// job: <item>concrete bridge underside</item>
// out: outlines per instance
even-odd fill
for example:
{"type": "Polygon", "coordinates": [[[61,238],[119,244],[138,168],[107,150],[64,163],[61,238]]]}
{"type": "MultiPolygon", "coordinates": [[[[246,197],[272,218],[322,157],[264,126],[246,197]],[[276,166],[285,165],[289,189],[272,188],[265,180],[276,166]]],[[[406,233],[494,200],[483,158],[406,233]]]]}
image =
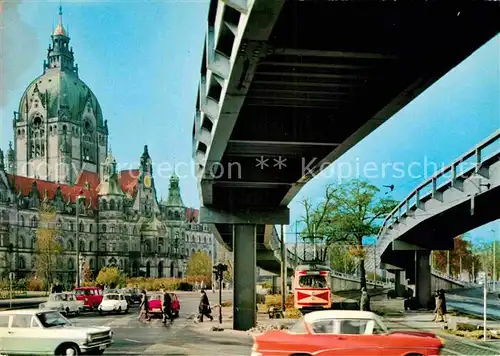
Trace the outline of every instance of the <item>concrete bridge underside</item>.
{"type": "Polygon", "coordinates": [[[196,164],[201,196],[200,220],[215,225],[225,235],[224,224],[233,225],[230,229],[235,262],[234,329],[245,330],[255,325],[255,280],[247,277],[257,260],[258,236],[259,225],[289,224],[289,212],[287,206],[307,182],[499,32],[500,9],[495,3],[471,1],[459,2],[437,1],[390,2],[346,1],[315,2],[274,0],[210,0],[207,31],[193,131],[193,154],[196,164]]]}

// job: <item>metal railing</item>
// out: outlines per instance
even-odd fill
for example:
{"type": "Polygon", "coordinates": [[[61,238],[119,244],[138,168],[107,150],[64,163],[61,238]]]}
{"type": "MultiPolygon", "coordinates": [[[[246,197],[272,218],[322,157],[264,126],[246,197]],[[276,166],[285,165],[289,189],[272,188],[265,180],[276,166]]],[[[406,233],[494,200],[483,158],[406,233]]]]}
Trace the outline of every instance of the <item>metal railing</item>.
{"type": "Polygon", "coordinates": [[[500,153],[500,148],[485,159],[482,154],[485,149],[490,147],[499,142],[500,136],[500,130],[497,130],[494,134],[457,159],[451,164],[437,172],[430,178],[425,181],[418,186],[387,215],[376,239],[380,238],[384,229],[398,223],[402,217],[406,217],[410,211],[420,206],[421,200],[430,196],[434,197],[439,193],[439,189],[447,185],[455,186],[459,178],[471,173],[471,172],[478,173],[481,171],[484,161],[500,153]],[[471,166],[461,171],[457,169],[468,162],[466,161],[474,157],[474,161],[471,166]],[[449,173],[451,174],[451,179],[444,176],[449,173]],[[430,190],[424,193],[422,192],[430,186],[430,190]]]}

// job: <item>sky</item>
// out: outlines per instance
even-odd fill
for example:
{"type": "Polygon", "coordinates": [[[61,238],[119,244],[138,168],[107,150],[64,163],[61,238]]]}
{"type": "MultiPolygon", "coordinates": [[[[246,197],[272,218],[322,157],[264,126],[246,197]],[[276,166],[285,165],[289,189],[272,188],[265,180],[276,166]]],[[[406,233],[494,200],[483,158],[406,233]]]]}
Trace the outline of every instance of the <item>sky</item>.
{"type": "MultiPolygon", "coordinates": [[[[91,88],[99,100],[110,131],[109,143],[121,169],[137,167],[143,148],[146,143],[155,166],[161,165],[161,174],[157,171],[155,182],[160,198],[167,198],[169,176],[176,166],[192,167],[192,128],[208,7],[208,1],[134,1],[130,0],[84,1],[62,1],[64,24],[69,33],[81,79],[91,88]]],[[[500,128],[500,36],[497,36],[442,78],[365,139],[341,157],[321,175],[306,185],[291,204],[291,225],[288,229],[287,239],[292,239],[296,222],[303,214],[300,202],[306,197],[322,199],[325,185],[346,177],[366,179],[384,191],[384,185],[395,185],[392,198],[401,200],[438,167],[446,165],[500,128]],[[368,171],[356,170],[368,165],[377,169],[368,171]],[[397,167],[404,167],[406,173],[402,175],[397,167]]],[[[0,128],[0,147],[6,149],[12,138],[12,112],[17,109],[22,94],[30,82],[42,73],[42,64],[46,56],[52,30],[57,23],[59,1],[9,1],[3,3],[2,26],[0,128]]],[[[195,175],[186,173],[180,182],[185,205],[200,207],[195,175]]],[[[469,235],[475,243],[500,237],[500,220],[474,230],[469,235]]]]}

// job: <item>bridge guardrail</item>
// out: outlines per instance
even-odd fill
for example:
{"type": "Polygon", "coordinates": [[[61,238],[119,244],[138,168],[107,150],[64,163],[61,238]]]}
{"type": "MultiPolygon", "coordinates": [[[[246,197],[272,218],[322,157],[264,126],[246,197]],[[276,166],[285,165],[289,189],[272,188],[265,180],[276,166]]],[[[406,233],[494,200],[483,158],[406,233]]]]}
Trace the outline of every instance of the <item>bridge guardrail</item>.
{"type": "MultiPolygon", "coordinates": [[[[272,234],[269,245],[274,252],[278,260],[282,259],[281,258],[281,246],[275,228],[272,234]]],[[[461,285],[465,287],[469,285],[469,283],[455,278],[446,274],[435,269],[432,269],[431,273],[438,277],[449,281],[453,283],[461,285]]],[[[336,271],[332,271],[331,275],[340,278],[357,282],[360,282],[361,278],[359,276],[342,272],[336,271]]],[[[295,259],[297,258],[299,265],[302,260],[300,257],[296,257],[295,254],[288,249],[287,250],[287,262],[289,262],[288,266],[296,267],[295,264],[295,259]]],[[[368,284],[380,286],[385,287],[389,287],[394,286],[394,282],[380,281],[381,280],[366,279],[368,284]]]]}
{"type": "Polygon", "coordinates": [[[422,198],[429,196],[434,196],[439,188],[449,184],[454,185],[458,177],[468,174],[472,171],[479,172],[482,167],[482,163],[496,154],[500,154],[500,150],[495,151],[495,153],[485,158],[482,154],[485,149],[491,147],[500,140],[500,130],[497,130],[494,134],[482,142],[472,149],[455,160],[449,165],[437,172],[430,178],[419,185],[387,215],[378,234],[377,239],[381,236],[384,229],[391,226],[399,221],[402,217],[407,216],[409,211],[418,206],[422,198]],[[457,169],[470,158],[475,158],[475,162],[473,166],[457,173],[457,169]],[[446,173],[451,173],[451,178],[438,182],[441,178],[445,178],[446,173]],[[431,184],[431,190],[421,195],[422,191],[429,186],[431,184]]]}

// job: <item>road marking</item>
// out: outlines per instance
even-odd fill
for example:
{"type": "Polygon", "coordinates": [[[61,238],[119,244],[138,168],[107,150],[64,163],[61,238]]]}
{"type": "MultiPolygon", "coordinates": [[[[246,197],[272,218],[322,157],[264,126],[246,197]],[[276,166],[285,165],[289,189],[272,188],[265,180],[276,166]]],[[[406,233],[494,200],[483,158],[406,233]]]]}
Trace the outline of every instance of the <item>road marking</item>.
{"type": "Polygon", "coordinates": [[[125,338],[124,340],[136,343],[141,343],[143,342],[131,339],[125,338]]]}

